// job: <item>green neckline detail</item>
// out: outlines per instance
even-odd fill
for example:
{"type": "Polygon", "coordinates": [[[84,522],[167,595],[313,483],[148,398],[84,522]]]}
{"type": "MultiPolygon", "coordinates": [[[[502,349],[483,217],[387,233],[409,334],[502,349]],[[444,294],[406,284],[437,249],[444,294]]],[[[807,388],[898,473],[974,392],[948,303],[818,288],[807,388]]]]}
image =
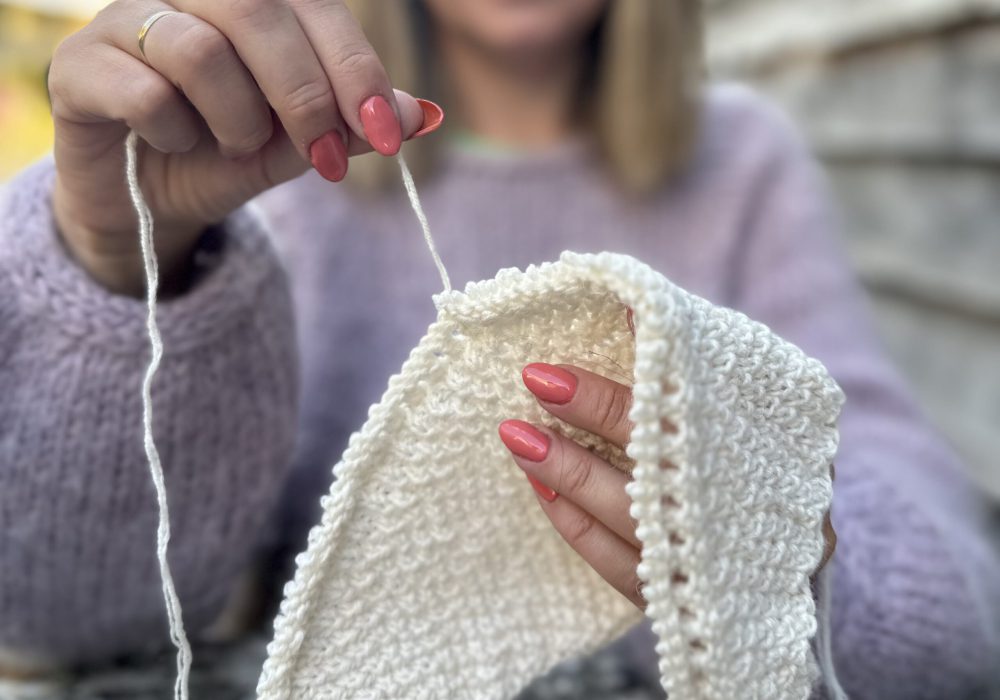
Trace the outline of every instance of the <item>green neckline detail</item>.
{"type": "Polygon", "coordinates": [[[497,158],[507,158],[534,155],[538,153],[537,149],[513,146],[480,136],[470,131],[464,129],[455,131],[450,140],[459,149],[479,155],[497,158]]]}

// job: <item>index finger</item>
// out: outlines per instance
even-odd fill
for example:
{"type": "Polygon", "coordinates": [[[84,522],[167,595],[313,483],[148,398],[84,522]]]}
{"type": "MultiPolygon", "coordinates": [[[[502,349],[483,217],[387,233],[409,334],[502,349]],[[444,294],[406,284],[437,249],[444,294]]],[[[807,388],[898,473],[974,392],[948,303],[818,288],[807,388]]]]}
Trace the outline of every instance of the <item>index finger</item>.
{"type": "Polygon", "coordinates": [[[522,377],[525,385],[539,400],[540,405],[553,415],[577,427],[599,436],[620,447],[624,447],[629,440],[632,427],[629,415],[632,404],[632,392],[630,387],[572,365],[553,365],[545,363],[531,363],[522,370],[522,377]]]}
{"type": "Polygon", "coordinates": [[[365,36],[361,27],[342,0],[288,0],[330,81],[337,99],[342,117],[356,137],[367,141],[380,155],[395,155],[399,150],[403,136],[400,122],[402,115],[385,68],[365,36]]]}
{"type": "MultiPolygon", "coordinates": [[[[240,58],[251,73],[301,155],[309,161],[311,145],[321,137],[333,131],[339,134],[339,167],[346,171],[346,150],[348,135],[330,80],[296,15],[287,2],[267,0],[241,0],[237,2],[205,2],[201,0],[173,0],[173,4],[180,10],[200,17],[218,28],[234,46],[240,58]]],[[[327,41],[337,41],[342,30],[334,26],[327,41]]]]}

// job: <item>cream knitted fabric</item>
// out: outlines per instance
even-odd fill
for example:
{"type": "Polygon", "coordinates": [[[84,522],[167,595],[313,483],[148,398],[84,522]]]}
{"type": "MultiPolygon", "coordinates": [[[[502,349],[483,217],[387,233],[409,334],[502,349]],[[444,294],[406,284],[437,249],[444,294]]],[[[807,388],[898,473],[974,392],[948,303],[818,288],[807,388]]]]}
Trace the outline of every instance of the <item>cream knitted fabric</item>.
{"type": "Polygon", "coordinates": [[[615,638],[641,615],[566,545],[538,507],[531,489],[495,434],[499,421],[513,416],[555,425],[595,448],[622,469],[635,468],[629,491],[643,549],[642,577],[658,643],[662,681],[672,698],[806,698],[817,675],[810,643],[817,627],[810,580],[823,551],[822,521],[832,496],[829,468],[837,445],[835,421],[844,396],[820,364],[747,317],[692,296],[633,258],[611,254],[564,254],[558,263],[500,272],[495,279],[435,296],[439,314],[333,470],[337,477],[283,602],[258,690],[262,700],[329,698],[508,698],[555,663],[615,638]],[[546,415],[520,384],[520,370],[527,361],[568,362],[634,385],[633,432],[627,455],[546,415]],[[634,340],[626,324],[625,304],[635,310],[637,331],[634,340]]]}

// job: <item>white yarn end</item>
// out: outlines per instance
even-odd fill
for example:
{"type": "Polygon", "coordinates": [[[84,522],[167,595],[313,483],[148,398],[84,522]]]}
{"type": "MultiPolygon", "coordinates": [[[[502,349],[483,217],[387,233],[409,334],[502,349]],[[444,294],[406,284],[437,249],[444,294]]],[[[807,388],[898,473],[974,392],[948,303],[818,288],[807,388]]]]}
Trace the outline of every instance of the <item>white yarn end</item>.
{"type": "Polygon", "coordinates": [[[146,285],[147,325],[151,354],[142,385],[143,438],[150,471],[156,493],[159,515],[157,534],[157,554],[170,632],[171,641],[177,649],[177,675],[174,688],[174,700],[189,700],[189,681],[192,653],[183,624],[181,606],[174,584],[167,556],[170,533],[170,523],[166,487],[160,458],[153,438],[151,386],[163,355],[163,347],[156,319],[158,269],[153,242],[153,218],[142,194],[138,178],[137,133],[131,130],[126,141],[127,182],[133,204],[139,220],[139,230],[146,285]]]}
{"type": "Polygon", "coordinates": [[[429,224],[420,202],[418,193],[411,173],[401,153],[397,157],[406,191],[408,195],[412,208],[420,223],[427,246],[440,275],[445,292],[450,292],[452,288],[447,271],[438,253],[435,243],[431,234],[429,224]]]}
{"type": "Polygon", "coordinates": [[[831,574],[833,562],[832,557],[818,574],[816,583],[818,596],[817,613],[817,621],[818,625],[816,642],[818,661],[822,678],[830,700],[848,700],[848,696],[841,686],[836,673],[833,658],[831,638],[831,574]]]}

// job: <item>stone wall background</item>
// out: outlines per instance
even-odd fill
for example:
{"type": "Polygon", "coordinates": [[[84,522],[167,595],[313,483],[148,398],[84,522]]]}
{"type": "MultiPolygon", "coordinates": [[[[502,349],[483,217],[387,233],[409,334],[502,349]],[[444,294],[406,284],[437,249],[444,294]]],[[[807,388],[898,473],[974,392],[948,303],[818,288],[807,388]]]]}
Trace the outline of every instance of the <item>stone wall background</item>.
{"type": "Polygon", "coordinates": [[[707,0],[709,51],[712,76],[746,81],[784,107],[797,120],[828,169],[841,208],[849,251],[870,293],[887,348],[910,379],[927,411],[963,454],[975,478],[994,495],[1000,496],[1000,0],[707,0]]]}

